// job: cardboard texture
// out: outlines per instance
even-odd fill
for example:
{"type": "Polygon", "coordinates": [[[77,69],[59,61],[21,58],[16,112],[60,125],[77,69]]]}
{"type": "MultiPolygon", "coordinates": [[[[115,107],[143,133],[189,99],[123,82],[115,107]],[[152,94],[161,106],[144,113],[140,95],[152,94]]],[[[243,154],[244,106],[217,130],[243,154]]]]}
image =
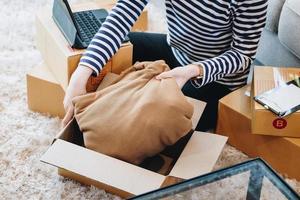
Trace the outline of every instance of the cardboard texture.
{"type": "Polygon", "coordinates": [[[132,31],[137,32],[144,32],[148,30],[148,11],[146,10],[144,10],[141,14],[139,18],[134,25],[132,29],[132,31]]]}
{"type": "Polygon", "coordinates": [[[235,91],[221,99],[219,102],[219,108],[217,130],[216,129],[217,134],[223,135],[229,137],[228,142],[231,145],[235,147],[251,157],[261,157],[267,162],[276,170],[282,174],[294,179],[300,180],[300,171],[298,166],[300,166],[300,139],[298,138],[278,137],[252,134],[251,129],[251,118],[252,120],[251,103],[252,99],[246,96],[245,92],[250,90],[250,86],[247,86],[235,91]]]}
{"type": "Polygon", "coordinates": [[[60,85],[57,81],[44,63],[42,63],[34,68],[32,71],[27,74],[27,101],[29,109],[36,112],[46,113],[52,116],[57,116],[61,118],[64,116],[65,112],[63,107],[64,91],[60,85]]]}
{"type": "MultiPolygon", "coordinates": [[[[50,164],[59,168],[60,175],[71,178],[86,184],[95,186],[125,198],[132,196],[141,194],[168,185],[173,184],[183,179],[187,179],[207,173],[211,171],[227,140],[226,137],[205,133],[194,132],[186,146],[174,165],[170,173],[166,175],[163,175],[125,162],[82,147],[82,134],[79,129],[76,120],[72,120],[68,125],[58,136],[46,153],[42,156],[41,161],[50,164]]],[[[197,108],[206,106],[203,102],[192,100],[197,108]]],[[[203,108],[193,116],[193,121],[198,121],[194,118],[201,116],[201,111],[203,108]]]]}
{"type": "MultiPolygon", "coordinates": [[[[57,79],[64,89],[66,89],[72,74],[76,69],[84,50],[72,49],[65,38],[56,25],[52,18],[51,9],[50,7],[45,7],[37,13],[36,18],[36,33],[37,37],[36,39],[37,47],[40,51],[46,63],[49,67],[56,79],[57,79]]],[[[95,79],[99,83],[107,71],[112,71],[115,73],[119,73],[128,67],[132,66],[132,54],[133,48],[132,44],[129,42],[121,45],[121,47],[119,50],[105,66],[105,69],[99,77],[95,79]]],[[[72,6],[74,11],[84,10],[91,9],[104,8],[111,9],[114,5],[113,1],[103,1],[105,2],[95,3],[81,4],[72,6]]],[[[147,12],[144,12],[141,17],[136,24],[137,27],[142,30],[146,29],[147,25],[147,12]]],[[[88,90],[98,88],[94,86],[92,86],[87,88],[88,90]]],[[[97,83],[94,81],[94,85],[97,83]]]]}
{"type": "MultiPolygon", "coordinates": [[[[300,137],[300,111],[287,116],[281,119],[276,115],[271,112],[258,103],[252,100],[252,113],[253,111],[252,120],[252,134],[270,135],[277,136],[300,137]]],[[[285,83],[294,79],[295,75],[300,76],[300,68],[285,68],[263,67],[259,66],[254,68],[253,91],[253,95],[255,96],[274,88],[281,78],[285,83]]]]}

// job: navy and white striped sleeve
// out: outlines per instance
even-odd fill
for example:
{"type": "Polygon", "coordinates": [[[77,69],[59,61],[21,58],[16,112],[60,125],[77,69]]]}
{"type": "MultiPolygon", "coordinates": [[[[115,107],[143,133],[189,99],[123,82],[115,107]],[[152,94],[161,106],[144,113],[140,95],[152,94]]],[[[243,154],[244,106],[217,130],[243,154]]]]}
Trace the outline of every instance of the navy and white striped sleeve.
{"type": "Polygon", "coordinates": [[[192,84],[197,88],[209,83],[220,79],[227,75],[232,74],[242,73],[249,68],[253,61],[257,50],[259,40],[263,29],[265,25],[267,8],[267,0],[242,0],[235,4],[235,16],[233,16],[232,31],[233,33],[231,47],[230,49],[219,56],[209,59],[195,63],[203,66],[203,78],[198,80],[191,80],[192,84]]]}
{"type": "Polygon", "coordinates": [[[114,7],[105,21],[102,25],[97,34],[95,35],[90,44],[81,58],[79,65],[90,67],[93,71],[93,75],[96,76],[98,75],[103,67],[112,56],[117,52],[120,47],[122,42],[131,29],[133,25],[141,14],[148,2],[148,0],[119,0],[114,7]]]}

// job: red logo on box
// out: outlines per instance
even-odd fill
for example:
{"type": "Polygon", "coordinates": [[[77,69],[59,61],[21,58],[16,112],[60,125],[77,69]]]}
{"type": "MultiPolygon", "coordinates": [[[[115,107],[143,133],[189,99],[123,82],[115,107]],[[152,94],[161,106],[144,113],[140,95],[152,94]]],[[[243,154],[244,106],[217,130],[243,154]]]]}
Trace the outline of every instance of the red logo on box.
{"type": "Polygon", "coordinates": [[[286,120],[282,118],[277,118],[279,119],[275,119],[273,122],[273,124],[274,128],[279,129],[284,129],[287,125],[287,121],[286,120]]]}

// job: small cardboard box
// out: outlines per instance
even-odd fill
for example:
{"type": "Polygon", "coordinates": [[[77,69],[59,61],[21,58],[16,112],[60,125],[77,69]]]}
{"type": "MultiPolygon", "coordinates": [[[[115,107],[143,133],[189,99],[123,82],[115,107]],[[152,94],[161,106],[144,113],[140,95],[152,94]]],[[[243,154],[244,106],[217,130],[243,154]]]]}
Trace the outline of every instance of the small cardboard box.
{"type": "MultiPolygon", "coordinates": [[[[36,23],[37,47],[40,51],[46,63],[49,67],[56,79],[57,79],[64,89],[66,89],[72,74],[76,69],[84,50],[79,50],[71,48],[69,44],[53,20],[50,7],[45,7],[37,13],[36,18],[36,23]]],[[[132,54],[133,48],[132,43],[128,42],[123,44],[122,44],[120,49],[106,65],[105,68],[111,68],[114,73],[118,73],[128,67],[132,66],[132,54]]],[[[92,9],[101,8],[99,7],[110,9],[114,4],[110,1],[106,1],[102,3],[98,3],[80,4],[72,7],[74,11],[92,9]]],[[[146,28],[145,24],[146,20],[147,12],[144,12],[141,17],[137,22],[136,26],[140,29],[146,28]]]]}
{"type": "MultiPolygon", "coordinates": [[[[277,136],[300,137],[300,111],[287,116],[283,118],[279,118],[279,117],[256,102],[252,101],[252,134],[270,135],[277,136]]],[[[275,87],[277,83],[280,79],[286,82],[290,81],[294,79],[295,75],[300,76],[300,68],[284,68],[264,67],[258,66],[254,68],[253,93],[253,95],[256,96],[275,87]]]]}
{"type": "Polygon", "coordinates": [[[228,142],[231,145],[235,147],[251,157],[261,157],[266,161],[276,170],[286,176],[300,180],[300,172],[299,168],[300,164],[300,139],[298,138],[278,137],[252,134],[251,129],[251,121],[252,117],[251,106],[251,101],[253,101],[249,96],[245,96],[245,92],[250,90],[250,86],[246,86],[231,93],[223,98],[219,102],[219,109],[218,116],[217,133],[229,137],[228,142]]]}
{"type": "MultiPolygon", "coordinates": [[[[57,167],[60,175],[73,179],[85,184],[95,186],[122,197],[126,198],[137,195],[175,183],[183,179],[188,179],[210,172],[218,158],[227,140],[226,137],[205,133],[194,132],[175,164],[167,175],[163,175],[125,162],[82,147],[83,141],[82,136],[75,119],[68,124],[68,125],[58,136],[46,153],[42,156],[41,161],[57,167]]],[[[193,125],[199,119],[204,108],[204,104],[199,101],[194,101],[195,113],[193,117],[193,125]]]]}
{"type": "Polygon", "coordinates": [[[52,74],[44,63],[42,63],[34,68],[32,71],[27,74],[27,101],[29,109],[36,112],[46,113],[52,116],[58,116],[61,118],[64,116],[65,112],[63,107],[64,91],[60,85],[56,80],[52,74]]]}

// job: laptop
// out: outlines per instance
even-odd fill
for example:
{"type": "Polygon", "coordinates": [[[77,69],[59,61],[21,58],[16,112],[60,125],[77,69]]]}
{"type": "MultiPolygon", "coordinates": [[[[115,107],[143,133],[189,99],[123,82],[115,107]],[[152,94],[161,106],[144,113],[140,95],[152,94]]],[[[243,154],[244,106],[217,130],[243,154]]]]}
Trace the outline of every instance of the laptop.
{"type": "MultiPolygon", "coordinates": [[[[57,25],[61,31],[72,48],[82,49],[87,48],[94,36],[96,34],[108,15],[107,10],[103,9],[92,10],[76,12],[73,13],[69,4],[67,0],[54,0],[53,8],[52,12],[54,21],[57,25]]],[[[123,42],[128,42],[129,40],[127,36],[123,42]]]]}

